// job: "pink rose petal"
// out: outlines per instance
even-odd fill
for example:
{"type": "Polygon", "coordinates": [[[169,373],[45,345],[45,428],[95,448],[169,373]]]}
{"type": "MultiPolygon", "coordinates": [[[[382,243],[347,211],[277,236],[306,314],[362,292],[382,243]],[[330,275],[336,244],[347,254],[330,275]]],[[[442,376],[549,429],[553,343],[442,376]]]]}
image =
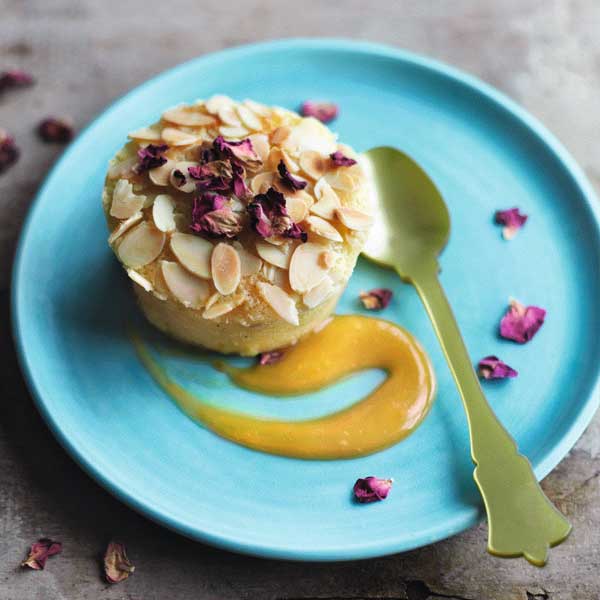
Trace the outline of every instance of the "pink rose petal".
{"type": "Polygon", "coordinates": [[[534,306],[525,306],[515,300],[511,300],[508,310],[500,322],[500,335],[505,338],[513,340],[519,343],[523,344],[531,340],[544,322],[546,313],[544,309],[534,306]]]}
{"type": "Polygon", "coordinates": [[[364,478],[359,478],[355,483],[353,489],[354,496],[359,503],[367,503],[384,500],[388,495],[393,483],[393,479],[382,479],[372,476],[364,478]]]}
{"type": "Polygon", "coordinates": [[[393,292],[391,290],[384,288],[376,288],[366,292],[364,291],[360,293],[360,300],[366,310],[382,310],[388,306],[393,296],[393,292]]]}
{"type": "Polygon", "coordinates": [[[62,551],[62,544],[49,538],[42,538],[32,545],[28,556],[21,564],[22,567],[27,567],[36,570],[43,570],[46,562],[49,557],[58,554],[62,551]]]}
{"type": "Polygon", "coordinates": [[[518,372],[505,363],[496,356],[490,355],[480,360],[478,364],[478,374],[484,379],[500,379],[517,377],[518,372]]]}
{"type": "Polygon", "coordinates": [[[301,105],[300,112],[303,117],[313,117],[324,123],[328,123],[338,116],[338,107],[336,104],[328,102],[317,102],[308,100],[301,105]]]}
{"type": "Polygon", "coordinates": [[[337,151],[329,155],[335,167],[348,167],[357,164],[357,161],[351,158],[347,157],[340,151],[337,151]]]}
{"type": "Polygon", "coordinates": [[[520,213],[518,208],[511,208],[513,209],[501,210],[496,211],[495,216],[495,222],[504,226],[503,229],[503,236],[507,241],[513,238],[521,227],[526,223],[528,216],[520,213]]]}

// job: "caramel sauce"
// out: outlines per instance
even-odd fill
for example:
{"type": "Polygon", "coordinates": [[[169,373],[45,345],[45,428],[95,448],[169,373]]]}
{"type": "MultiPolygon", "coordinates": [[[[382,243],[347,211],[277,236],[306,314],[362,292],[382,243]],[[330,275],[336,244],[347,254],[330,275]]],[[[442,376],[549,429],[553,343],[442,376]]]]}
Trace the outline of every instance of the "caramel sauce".
{"type": "Polygon", "coordinates": [[[275,364],[241,369],[219,364],[237,386],[269,395],[296,395],[318,390],[356,372],[374,368],[386,370],[387,378],[369,395],[346,408],[322,417],[299,421],[259,418],[207,404],[170,379],[139,338],[134,337],[133,342],[141,361],[156,381],[173,399],[185,413],[222,437],[244,446],[267,453],[305,459],[334,459],[351,458],[370,454],[393,445],[411,433],[425,417],[431,405],[435,391],[435,378],[430,361],[414,337],[397,325],[383,320],[356,315],[335,317],[322,331],[311,334],[285,352],[283,359],[275,364]]]}

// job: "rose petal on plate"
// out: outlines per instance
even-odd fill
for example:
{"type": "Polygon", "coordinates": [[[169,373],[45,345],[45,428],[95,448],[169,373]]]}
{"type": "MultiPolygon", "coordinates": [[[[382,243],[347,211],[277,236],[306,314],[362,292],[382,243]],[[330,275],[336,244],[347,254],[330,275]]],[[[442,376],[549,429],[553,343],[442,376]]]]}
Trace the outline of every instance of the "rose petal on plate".
{"type": "Polygon", "coordinates": [[[540,307],[534,306],[524,306],[515,299],[511,300],[507,311],[500,323],[500,334],[503,338],[510,339],[519,343],[524,344],[532,339],[543,324],[546,316],[546,311],[540,307]]]}
{"type": "Polygon", "coordinates": [[[21,567],[27,567],[36,570],[43,570],[45,566],[47,559],[51,556],[58,554],[62,551],[62,543],[48,538],[42,538],[31,545],[30,551],[28,556],[25,560],[21,562],[21,567]]]}
{"type": "Polygon", "coordinates": [[[485,357],[478,362],[478,373],[481,378],[486,379],[494,379],[492,380],[517,377],[518,372],[497,357],[492,355],[485,357]]]}
{"type": "Polygon", "coordinates": [[[496,211],[495,216],[495,222],[504,226],[502,232],[504,239],[509,240],[513,238],[521,227],[526,223],[528,216],[520,213],[519,209],[515,207],[510,209],[496,211]]]}
{"type": "Polygon", "coordinates": [[[372,476],[369,476],[365,478],[358,478],[354,485],[353,490],[355,499],[360,503],[369,503],[384,500],[388,495],[393,483],[393,479],[383,479],[372,476]]]}
{"type": "Polygon", "coordinates": [[[369,291],[364,291],[360,293],[360,300],[366,310],[382,310],[388,306],[393,296],[393,292],[391,290],[384,288],[375,288],[369,291]]]}
{"type": "Polygon", "coordinates": [[[303,102],[300,108],[300,114],[305,117],[313,117],[324,123],[329,123],[338,116],[339,111],[338,107],[335,103],[318,101],[306,100],[308,101],[303,102]]]}
{"type": "Polygon", "coordinates": [[[123,543],[115,541],[111,541],[108,545],[106,549],[103,562],[105,578],[108,583],[115,584],[124,581],[134,572],[135,568],[129,559],[126,553],[126,549],[123,543]]]}

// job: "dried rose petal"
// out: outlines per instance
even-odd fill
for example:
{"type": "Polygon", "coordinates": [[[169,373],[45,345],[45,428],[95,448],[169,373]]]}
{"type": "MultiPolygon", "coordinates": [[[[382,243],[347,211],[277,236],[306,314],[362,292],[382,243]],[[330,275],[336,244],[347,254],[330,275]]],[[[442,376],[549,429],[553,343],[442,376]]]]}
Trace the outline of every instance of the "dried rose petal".
{"type": "Polygon", "coordinates": [[[4,130],[0,128],[0,174],[4,172],[18,160],[20,154],[20,150],[16,145],[14,138],[4,130]]]}
{"type": "Polygon", "coordinates": [[[198,166],[193,166],[188,168],[189,175],[196,180],[197,189],[200,191],[227,191],[231,188],[233,173],[231,164],[227,161],[214,161],[198,166]]]}
{"type": "Polygon", "coordinates": [[[62,551],[62,543],[54,541],[49,538],[42,538],[32,545],[28,557],[21,564],[22,567],[28,567],[34,570],[43,570],[46,562],[49,557],[58,554],[62,551]]]}
{"type": "Polygon", "coordinates": [[[495,222],[504,226],[503,229],[503,237],[508,240],[512,239],[527,220],[528,216],[520,213],[518,208],[511,208],[513,209],[501,210],[496,211],[495,216],[495,222]]]}
{"type": "Polygon", "coordinates": [[[349,167],[357,164],[357,161],[351,158],[347,157],[340,151],[337,151],[329,155],[335,167],[349,167]]]}
{"type": "Polygon", "coordinates": [[[232,238],[239,234],[243,226],[243,215],[235,212],[228,206],[228,198],[224,196],[210,192],[208,192],[199,197],[194,198],[194,202],[192,212],[192,222],[190,229],[195,233],[202,233],[214,236],[223,236],[232,238]]]}
{"type": "Polygon", "coordinates": [[[544,322],[546,312],[544,309],[534,306],[525,306],[515,300],[511,300],[509,308],[500,323],[500,335],[506,339],[510,339],[522,344],[526,343],[533,338],[544,322]]]}
{"type": "Polygon", "coordinates": [[[500,379],[517,377],[518,372],[505,363],[496,356],[490,355],[480,360],[478,364],[478,374],[484,379],[500,379]]]}
{"type": "Polygon", "coordinates": [[[172,177],[176,186],[178,187],[182,187],[186,182],[187,181],[186,176],[181,170],[177,169],[172,172],[172,177]]]}
{"type": "Polygon", "coordinates": [[[245,171],[243,167],[235,162],[232,162],[233,173],[232,188],[235,195],[239,198],[244,198],[249,195],[250,192],[246,185],[245,180],[245,171]]]}
{"type": "Polygon", "coordinates": [[[359,503],[367,503],[384,500],[388,495],[393,483],[393,479],[382,479],[372,476],[364,478],[358,478],[353,487],[354,496],[359,503]]]}
{"type": "Polygon", "coordinates": [[[292,225],[283,233],[284,237],[295,239],[299,239],[303,242],[306,242],[308,238],[308,234],[296,223],[292,223],[292,225]]]}
{"type": "Polygon", "coordinates": [[[244,164],[255,167],[260,166],[262,162],[254,150],[251,140],[248,138],[238,141],[226,141],[222,136],[218,136],[213,142],[213,146],[215,150],[225,157],[235,160],[237,160],[244,164]]]}
{"type": "Polygon", "coordinates": [[[291,218],[287,214],[285,198],[280,192],[271,187],[266,193],[256,195],[248,206],[247,209],[250,215],[252,228],[262,237],[269,237],[283,234],[292,224],[291,218]]]}
{"type": "Polygon", "coordinates": [[[0,73],[0,93],[1,93],[9,89],[31,86],[35,81],[31,75],[20,69],[12,69],[0,73]]]}
{"type": "Polygon", "coordinates": [[[335,103],[309,101],[304,102],[301,106],[300,111],[301,115],[307,117],[313,117],[324,123],[328,123],[338,116],[338,107],[335,103]]]}
{"type": "Polygon", "coordinates": [[[281,179],[288,187],[294,190],[302,190],[307,186],[307,182],[298,179],[293,176],[289,171],[283,160],[282,159],[279,163],[277,168],[281,179]]]}
{"type": "Polygon", "coordinates": [[[104,557],[104,569],[105,577],[108,583],[118,583],[125,580],[134,572],[135,568],[127,557],[125,546],[119,542],[111,541],[108,545],[104,557]]]}
{"type": "Polygon", "coordinates": [[[170,146],[164,144],[162,145],[156,145],[150,144],[139,149],[137,153],[140,161],[134,170],[137,174],[141,174],[151,169],[161,166],[167,162],[167,158],[163,156],[170,146]]]}
{"type": "Polygon", "coordinates": [[[37,128],[37,132],[41,139],[47,142],[67,143],[72,139],[74,133],[72,124],[68,120],[52,117],[48,117],[40,122],[37,128]]]}
{"type": "Polygon", "coordinates": [[[260,365],[268,365],[276,363],[280,361],[284,355],[284,351],[269,351],[271,352],[266,352],[258,354],[258,360],[260,365]]]}
{"type": "Polygon", "coordinates": [[[391,290],[383,288],[376,288],[366,292],[360,292],[360,299],[365,309],[370,310],[381,310],[387,307],[392,299],[393,293],[391,290]]]}

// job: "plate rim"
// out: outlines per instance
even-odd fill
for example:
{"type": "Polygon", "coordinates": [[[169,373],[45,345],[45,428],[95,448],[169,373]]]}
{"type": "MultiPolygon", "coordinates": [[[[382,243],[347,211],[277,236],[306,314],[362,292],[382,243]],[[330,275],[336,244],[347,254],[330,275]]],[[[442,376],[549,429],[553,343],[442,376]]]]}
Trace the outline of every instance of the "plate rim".
{"type": "MultiPolygon", "coordinates": [[[[149,519],[186,537],[231,551],[267,558],[306,561],[332,561],[366,559],[414,549],[447,538],[475,525],[480,518],[481,514],[469,514],[429,530],[417,540],[399,540],[351,547],[331,546],[317,549],[307,548],[300,550],[282,545],[255,543],[241,537],[220,535],[200,530],[138,499],[125,488],[107,478],[63,432],[46,405],[35,375],[35,364],[29,360],[22,333],[19,289],[27,243],[36,213],[47,190],[77,147],[95,125],[116,110],[132,96],[147,87],[188,68],[192,65],[205,65],[232,58],[293,49],[320,51],[338,51],[388,58],[423,69],[468,88],[520,122],[537,138],[558,161],[581,194],[597,232],[600,236],[600,205],[591,184],[581,168],[563,145],[540,121],[507,96],[482,80],[459,69],[434,59],[386,44],[340,38],[317,38],[285,38],[235,46],[193,58],[161,72],[146,80],[112,102],[86,125],[49,171],[30,205],[19,236],[13,263],[11,281],[11,310],[12,332],[18,359],[27,387],[38,410],[57,441],[84,471],[112,495],[149,519]]],[[[545,477],[566,455],[588,426],[600,404],[600,365],[592,381],[589,396],[565,433],[534,469],[538,479],[545,477]]]]}

